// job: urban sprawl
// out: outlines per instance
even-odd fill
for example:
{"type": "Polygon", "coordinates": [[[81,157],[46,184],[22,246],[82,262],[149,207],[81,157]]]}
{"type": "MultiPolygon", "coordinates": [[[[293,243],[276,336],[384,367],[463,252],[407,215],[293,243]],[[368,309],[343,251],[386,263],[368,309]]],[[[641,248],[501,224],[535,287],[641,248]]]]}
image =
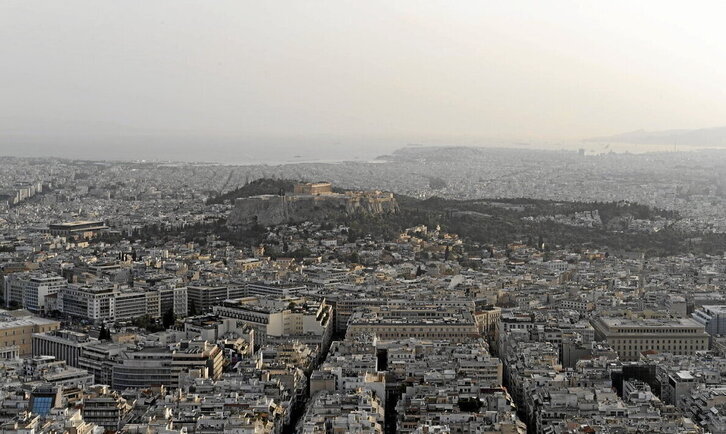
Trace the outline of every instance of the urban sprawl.
{"type": "Polygon", "coordinates": [[[726,433],[726,249],[721,247],[726,234],[726,162],[717,152],[585,155],[581,152],[460,148],[409,147],[375,161],[242,166],[169,162],[105,162],[0,157],[0,433],[306,433],[726,433]]]}

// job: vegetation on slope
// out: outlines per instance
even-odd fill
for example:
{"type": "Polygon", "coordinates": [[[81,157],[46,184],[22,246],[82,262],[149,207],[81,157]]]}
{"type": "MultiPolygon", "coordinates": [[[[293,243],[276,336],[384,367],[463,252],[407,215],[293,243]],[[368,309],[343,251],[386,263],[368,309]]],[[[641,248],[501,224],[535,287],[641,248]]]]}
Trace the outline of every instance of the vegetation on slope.
{"type": "Polygon", "coordinates": [[[515,241],[543,240],[550,249],[559,246],[573,249],[592,248],[614,251],[642,252],[648,256],[662,256],[689,253],[723,254],[726,249],[726,234],[713,234],[703,235],[683,232],[668,227],[660,231],[652,233],[616,230],[609,229],[607,223],[617,218],[630,218],[652,220],[659,218],[677,219],[679,215],[670,211],[654,209],[643,205],[624,203],[603,203],[557,202],[533,199],[481,200],[458,201],[434,197],[422,200],[398,196],[400,213],[369,218],[361,216],[350,216],[339,223],[349,225],[351,238],[367,234],[390,239],[405,228],[421,224],[431,227],[440,226],[442,230],[456,234],[465,239],[479,244],[501,245],[515,241]],[[535,216],[568,215],[576,212],[598,210],[604,226],[592,228],[568,225],[549,220],[539,222],[524,220],[523,217],[535,216]],[[523,206],[500,206],[504,204],[523,206]]]}
{"type": "Polygon", "coordinates": [[[291,180],[277,179],[262,178],[253,181],[243,186],[229,192],[209,198],[206,202],[208,204],[221,204],[228,200],[233,203],[234,199],[266,194],[273,194],[288,193],[293,191],[296,182],[291,180]]]}
{"type": "MultiPolygon", "coordinates": [[[[370,235],[374,239],[392,240],[406,228],[422,224],[432,228],[438,225],[442,230],[457,234],[467,241],[482,245],[501,245],[517,241],[532,243],[543,241],[548,248],[559,246],[575,250],[589,248],[616,251],[642,252],[649,256],[675,255],[688,253],[701,254],[723,254],[726,249],[726,234],[695,234],[676,230],[670,227],[651,233],[621,230],[609,223],[618,219],[632,219],[652,220],[660,218],[679,219],[678,215],[671,211],[655,209],[642,205],[622,202],[592,203],[541,200],[524,198],[506,199],[453,200],[434,197],[422,200],[405,196],[397,196],[400,212],[370,216],[364,215],[342,216],[325,224],[347,225],[350,241],[370,235]],[[535,221],[523,217],[566,215],[597,209],[604,226],[592,228],[568,225],[550,220],[535,221]]],[[[168,231],[159,227],[148,227],[134,233],[133,238],[162,243],[173,238],[205,244],[209,234],[238,246],[256,245],[264,238],[265,228],[257,226],[241,230],[228,228],[222,219],[168,231]]],[[[276,194],[293,191],[295,181],[287,180],[259,179],[233,191],[209,200],[210,204],[261,194],[276,194]]]]}

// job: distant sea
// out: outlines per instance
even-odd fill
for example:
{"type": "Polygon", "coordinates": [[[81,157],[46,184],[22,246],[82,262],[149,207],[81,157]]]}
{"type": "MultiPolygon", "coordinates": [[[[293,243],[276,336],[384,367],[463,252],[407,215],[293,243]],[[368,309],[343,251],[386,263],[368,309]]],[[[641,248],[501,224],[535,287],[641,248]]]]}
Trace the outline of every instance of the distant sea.
{"type": "Polygon", "coordinates": [[[370,141],[341,142],[325,140],[320,141],[297,139],[267,141],[219,139],[209,140],[190,137],[165,138],[149,137],[115,137],[88,137],[72,140],[41,140],[37,137],[8,138],[0,136],[0,157],[4,155],[22,157],[54,157],[87,160],[150,161],[198,162],[237,165],[255,165],[264,164],[273,165],[303,163],[329,163],[345,161],[358,161],[363,162],[374,161],[380,155],[389,154],[406,144],[370,141]],[[48,144],[55,141],[53,145],[48,144]]]}
{"type": "Polygon", "coordinates": [[[398,149],[409,146],[447,146],[506,147],[536,149],[576,151],[583,148],[587,155],[605,154],[610,152],[635,154],[651,152],[694,151],[708,147],[683,146],[676,148],[664,145],[610,144],[587,142],[560,142],[538,143],[490,141],[484,144],[473,140],[451,141],[422,141],[418,144],[398,139],[357,139],[315,138],[249,139],[181,137],[136,136],[90,136],[60,139],[47,136],[30,136],[14,137],[0,135],[0,156],[37,157],[54,157],[88,160],[145,161],[172,162],[198,162],[235,165],[273,165],[303,163],[332,163],[345,161],[374,162],[379,156],[391,154],[398,149]]]}

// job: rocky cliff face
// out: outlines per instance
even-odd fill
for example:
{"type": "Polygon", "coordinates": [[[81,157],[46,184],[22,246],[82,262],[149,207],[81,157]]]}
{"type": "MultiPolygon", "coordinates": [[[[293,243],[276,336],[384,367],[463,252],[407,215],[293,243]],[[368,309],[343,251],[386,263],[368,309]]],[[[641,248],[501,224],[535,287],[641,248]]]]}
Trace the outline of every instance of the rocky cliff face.
{"type": "Polygon", "coordinates": [[[228,226],[245,226],[257,223],[264,226],[307,221],[322,221],[337,218],[343,215],[361,214],[373,215],[391,212],[398,212],[398,205],[392,193],[378,192],[350,192],[343,194],[335,194],[315,196],[311,195],[292,195],[284,196],[266,195],[237,199],[235,206],[228,219],[228,226]]]}

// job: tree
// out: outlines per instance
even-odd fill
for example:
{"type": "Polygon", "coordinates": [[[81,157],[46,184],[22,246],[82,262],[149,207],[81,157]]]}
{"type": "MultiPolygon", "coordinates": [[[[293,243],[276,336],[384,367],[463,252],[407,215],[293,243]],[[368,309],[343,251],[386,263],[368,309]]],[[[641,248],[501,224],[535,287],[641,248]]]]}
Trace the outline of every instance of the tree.
{"type": "Polygon", "coordinates": [[[470,398],[468,399],[462,399],[458,401],[458,406],[461,412],[478,412],[482,406],[482,404],[480,400],[476,398],[470,398]]]}
{"type": "Polygon", "coordinates": [[[149,315],[142,315],[144,316],[137,317],[132,320],[132,324],[137,327],[142,328],[151,333],[159,332],[165,329],[153,318],[149,315]]]}
{"type": "Polygon", "coordinates": [[[99,331],[99,340],[103,341],[107,341],[111,340],[111,334],[109,330],[105,328],[105,325],[102,325],[99,331]]]}
{"type": "Polygon", "coordinates": [[[162,319],[162,323],[164,328],[167,329],[172,326],[176,322],[176,318],[173,311],[173,308],[169,308],[164,314],[162,319]]]}

